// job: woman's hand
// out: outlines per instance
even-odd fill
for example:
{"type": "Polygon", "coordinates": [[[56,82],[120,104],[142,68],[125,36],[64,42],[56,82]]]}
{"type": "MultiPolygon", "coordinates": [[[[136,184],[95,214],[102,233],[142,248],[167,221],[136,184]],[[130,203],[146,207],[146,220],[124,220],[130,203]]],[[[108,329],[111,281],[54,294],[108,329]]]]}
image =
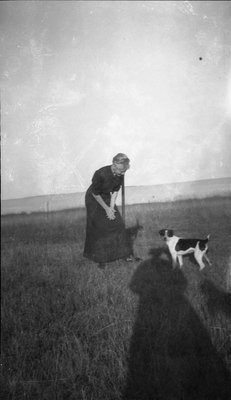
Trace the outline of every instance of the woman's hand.
{"type": "Polygon", "coordinates": [[[115,212],[114,208],[109,207],[105,210],[106,212],[107,218],[111,220],[114,220],[115,218],[115,214],[116,210],[115,212]]]}

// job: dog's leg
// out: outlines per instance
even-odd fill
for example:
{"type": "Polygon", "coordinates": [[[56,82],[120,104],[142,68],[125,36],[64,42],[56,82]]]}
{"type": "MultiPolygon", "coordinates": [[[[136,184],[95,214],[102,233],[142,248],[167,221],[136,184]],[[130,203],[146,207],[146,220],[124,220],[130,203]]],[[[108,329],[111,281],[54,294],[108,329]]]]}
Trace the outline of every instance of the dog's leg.
{"type": "Polygon", "coordinates": [[[209,259],[206,253],[204,253],[204,257],[210,266],[212,266],[212,264],[209,259]]]}
{"type": "Polygon", "coordinates": [[[200,272],[205,266],[205,265],[203,261],[202,262],[203,254],[200,250],[196,249],[195,253],[194,254],[195,258],[198,263],[200,267],[200,272]]]}
{"type": "Polygon", "coordinates": [[[177,266],[177,255],[174,251],[172,254],[171,252],[172,260],[172,266],[174,270],[177,266]]]}
{"type": "Polygon", "coordinates": [[[178,255],[178,259],[180,267],[181,269],[183,266],[183,259],[182,255],[178,255]]]}

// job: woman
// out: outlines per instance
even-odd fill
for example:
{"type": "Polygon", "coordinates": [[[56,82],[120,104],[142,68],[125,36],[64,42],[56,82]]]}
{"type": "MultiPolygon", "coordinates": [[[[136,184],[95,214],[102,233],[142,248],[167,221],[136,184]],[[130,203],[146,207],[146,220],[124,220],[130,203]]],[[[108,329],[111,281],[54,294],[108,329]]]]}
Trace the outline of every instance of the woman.
{"type": "Polygon", "coordinates": [[[131,250],[126,237],[125,225],[116,205],[116,200],[118,193],[123,181],[123,176],[129,168],[129,159],[125,154],[119,153],[112,159],[112,164],[101,168],[94,173],[91,184],[86,193],[85,200],[87,215],[86,237],[84,251],[84,256],[94,261],[99,263],[99,267],[103,268],[108,262],[123,258],[129,258],[131,250]]]}

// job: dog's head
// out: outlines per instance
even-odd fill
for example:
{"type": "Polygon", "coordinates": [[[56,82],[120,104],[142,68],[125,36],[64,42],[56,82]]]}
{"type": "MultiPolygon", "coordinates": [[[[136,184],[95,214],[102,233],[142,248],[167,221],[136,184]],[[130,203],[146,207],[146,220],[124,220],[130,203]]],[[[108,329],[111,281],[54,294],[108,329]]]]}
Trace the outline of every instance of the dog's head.
{"type": "Polygon", "coordinates": [[[159,231],[159,235],[163,237],[165,241],[166,240],[169,238],[173,237],[174,233],[175,232],[171,229],[162,229],[159,231]]]}

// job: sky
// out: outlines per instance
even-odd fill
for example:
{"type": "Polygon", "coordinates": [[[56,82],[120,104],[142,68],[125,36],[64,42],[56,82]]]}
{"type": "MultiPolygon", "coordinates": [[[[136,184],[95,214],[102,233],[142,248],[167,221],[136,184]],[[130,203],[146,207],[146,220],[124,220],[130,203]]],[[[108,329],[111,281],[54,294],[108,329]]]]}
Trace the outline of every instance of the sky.
{"type": "Polygon", "coordinates": [[[111,164],[113,156],[119,152],[126,153],[131,161],[131,168],[126,174],[125,185],[135,186],[231,177],[231,2],[226,1],[8,1],[0,3],[1,107],[1,185],[2,199],[18,198],[48,194],[84,192],[90,184],[94,171],[103,166],[111,164]]]}

